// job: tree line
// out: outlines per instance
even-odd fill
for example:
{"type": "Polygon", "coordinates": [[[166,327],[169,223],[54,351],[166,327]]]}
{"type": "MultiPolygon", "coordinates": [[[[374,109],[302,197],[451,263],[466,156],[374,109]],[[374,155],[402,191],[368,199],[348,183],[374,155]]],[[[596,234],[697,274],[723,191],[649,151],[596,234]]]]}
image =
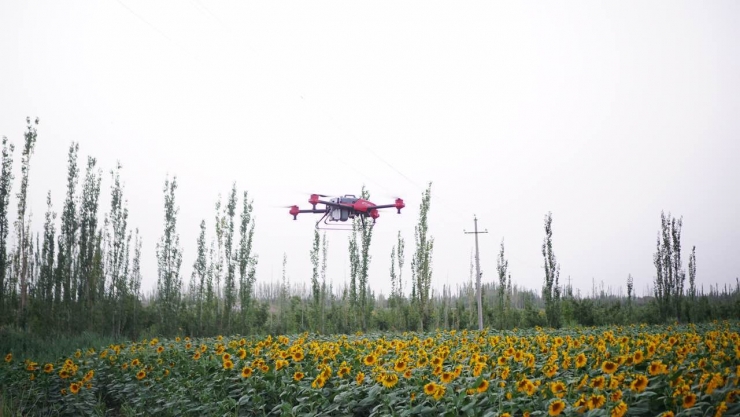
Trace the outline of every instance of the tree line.
{"type": "MultiPolygon", "coordinates": [[[[469,278],[436,291],[432,288],[434,237],[429,234],[428,215],[431,208],[431,182],[423,192],[411,249],[400,232],[390,252],[390,294],[376,294],[368,285],[373,230],[354,218],[346,247],[350,263],[349,281],[335,286],[327,280],[328,238],[315,230],[309,254],[312,266],[309,282],[291,283],[286,273],[287,253],[283,257],[283,273],[279,282],[257,281],[253,200],[234,183],[224,199],[218,194],[211,219],[202,218],[196,245],[196,257],[186,281],[182,260],[183,247],[179,234],[176,176],[165,178],[163,189],[163,226],[156,241],[157,273],[156,287],[147,292],[142,290],[142,233],[131,225],[121,162],[108,172],[111,186],[107,200],[101,188],[103,170],[92,155],[80,162],[78,142],[71,142],[67,155],[67,188],[58,210],[48,191],[42,231],[32,233],[32,217],[27,206],[31,161],[37,141],[39,120],[27,118],[20,156],[20,181],[16,193],[14,172],[15,144],[3,136],[0,192],[0,329],[47,335],[72,335],[87,332],[119,338],[138,338],[143,336],[290,333],[302,332],[339,333],[477,328],[477,310],[471,257],[469,278]],[[8,213],[12,201],[18,206],[12,229],[8,213]],[[403,277],[408,264],[412,276],[403,277]]],[[[678,321],[702,321],[740,316],[740,281],[733,287],[703,289],[696,286],[696,246],[692,246],[687,268],[682,264],[681,219],[662,213],[654,260],[656,270],[651,294],[636,297],[632,275],[627,275],[627,295],[602,288],[582,295],[560,281],[560,267],[553,246],[552,213],[546,213],[542,249],[544,276],[541,291],[523,288],[512,281],[503,239],[497,254],[497,280],[482,283],[484,325],[500,329],[540,326],[563,326],[678,321]]],[[[370,198],[370,192],[363,186],[361,197],[370,198]]]]}

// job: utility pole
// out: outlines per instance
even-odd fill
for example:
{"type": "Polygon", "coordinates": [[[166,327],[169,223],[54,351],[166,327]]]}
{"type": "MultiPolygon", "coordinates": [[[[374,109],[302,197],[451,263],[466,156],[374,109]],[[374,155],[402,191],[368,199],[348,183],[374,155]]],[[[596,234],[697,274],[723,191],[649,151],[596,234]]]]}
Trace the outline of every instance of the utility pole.
{"type": "Polygon", "coordinates": [[[478,243],[478,234],[483,233],[488,233],[487,228],[485,231],[479,232],[477,226],[477,218],[474,214],[474,232],[468,232],[464,230],[464,233],[469,234],[474,234],[475,236],[476,261],[477,283],[477,297],[478,319],[479,330],[483,330],[483,318],[482,301],[482,297],[481,278],[482,274],[480,270],[479,252],[478,243]]]}

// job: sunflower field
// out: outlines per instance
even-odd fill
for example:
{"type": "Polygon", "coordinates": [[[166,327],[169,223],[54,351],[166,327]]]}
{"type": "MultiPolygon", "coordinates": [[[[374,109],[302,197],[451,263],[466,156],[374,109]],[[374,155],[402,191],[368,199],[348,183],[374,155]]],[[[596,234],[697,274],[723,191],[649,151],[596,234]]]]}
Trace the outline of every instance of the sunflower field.
{"type": "Polygon", "coordinates": [[[272,415],[295,416],[335,415],[382,416],[438,415],[453,416],[703,416],[740,415],[740,339],[737,322],[716,322],[703,325],[639,326],[549,330],[540,328],[509,331],[439,331],[425,334],[389,333],[326,336],[306,334],[252,338],[238,336],[192,339],[185,337],[168,340],[151,339],[133,343],[81,349],[52,363],[38,363],[8,352],[0,364],[0,393],[5,408],[24,415],[272,415]]]}

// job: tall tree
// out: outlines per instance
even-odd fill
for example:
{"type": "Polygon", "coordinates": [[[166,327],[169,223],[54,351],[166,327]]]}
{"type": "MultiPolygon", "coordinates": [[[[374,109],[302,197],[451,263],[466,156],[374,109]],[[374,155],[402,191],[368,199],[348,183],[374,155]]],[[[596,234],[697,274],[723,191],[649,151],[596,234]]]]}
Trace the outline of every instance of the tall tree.
{"type": "Polygon", "coordinates": [[[256,277],[256,267],[258,260],[257,256],[252,253],[252,249],[255,224],[252,217],[253,209],[253,201],[249,200],[248,192],[244,190],[243,195],[240,229],[240,241],[238,261],[239,265],[240,288],[239,289],[242,325],[249,330],[249,322],[254,285],[256,277]]]}
{"type": "Polygon", "coordinates": [[[312,286],[312,319],[311,324],[314,331],[318,328],[319,323],[320,305],[320,298],[321,290],[319,280],[319,269],[320,235],[317,229],[315,229],[313,243],[310,253],[310,257],[312,265],[311,288],[312,286]]]}
{"type": "Polygon", "coordinates": [[[695,251],[696,247],[692,246],[692,251],[689,258],[688,270],[689,280],[689,290],[688,288],[689,301],[687,311],[687,318],[690,322],[694,320],[693,314],[696,301],[696,295],[697,295],[695,282],[696,276],[696,255],[695,251]]]}
{"type": "Polygon", "coordinates": [[[542,247],[542,253],[544,258],[545,276],[545,284],[543,287],[543,298],[545,302],[547,322],[549,326],[556,328],[561,327],[560,293],[559,280],[560,266],[557,262],[552,247],[552,229],[551,224],[552,220],[552,216],[549,211],[545,218],[545,231],[546,235],[542,247]]]}
{"type": "MultiPolygon", "coordinates": [[[[357,235],[356,218],[353,222],[352,231],[349,240],[350,273],[349,298],[349,307],[355,314],[358,306],[359,297],[358,290],[358,278],[360,266],[360,257],[357,242],[357,235]]],[[[355,319],[356,315],[352,313],[352,318],[355,319]]]]}
{"type": "Polygon", "coordinates": [[[422,196],[422,201],[420,205],[419,221],[415,228],[415,237],[416,249],[411,263],[412,273],[412,283],[415,297],[414,302],[416,303],[419,316],[419,330],[423,332],[428,321],[430,313],[428,305],[430,301],[430,293],[432,273],[432,256],[434,239],[428,236],[428,213],[430,208],[431,190],[431,181],[422,196]]]}
{"type": "Polygon", "coordinates": [[[233,246],[235,226],[234,219],[236,212],[237,199],[236,184],[234,183],[230,194],[226,208],[226,214],[227,218],[224,247],[224,255],[226,270],[224,289],[224,318],[226,329],[229,332],[231,328],[232,312],[236,299],[235,270],[235,264],[233,246]]]}
{"type": "Polygon", "coordinates": [[[86,310],[86,314],[81,317],[87,317],[89,326],[93,326],[94,310],[96,306],[99,287],[102,283],[97,280],[97,275],[94,270],[95,266],[96,246],[98,242],[97,236],[98,210],[102,170],[96,169],[97,159],[89,156],[82,190],[81,203],[79,209],[79,244],[78,263],[79,273],[77,291],[77,295],[82,311],[86,310]]]}
{"type": "Polygon", "coordinates": [[[397,295],[401,298],[405,297],[404,296],[403,281],[403,269],[405,262],[405,242],[399,229],[397,237],[396,252],[395,257],[398,263],[397,291],[397,295]]]}
{"type": "MultiPolygon", "coordinates": [[[[0,180],[0,316],[5,317],[5,290],[6,280],[9,261],[8,260],[7,239],[9,230],[8,217],[8,210],[12,188],[12,183],[14,178],[12,170],[13,160],[14,144],[8,142],[8,138],[3,135],[2,144],[2,166],[0,180]]],[[[0,317],[0,325],[4,319],[0,317]]]]}
{"type": "Polygon", "coordinates": [[[137,328],[138,321],[138,301],[140,298],[140,293],[142,277],[141,272],[141,251],[142,241],[139,235],[139,229],[136,227],[134,238],[134,250],[132,258],[131,272],[129,276],[129,289],[131,297],[130,297],[133,303],[132,314],[132,322],[134,328],[137,328]]]}
{"type": "Polygon", "coordinates": [[[215,206],[216,210],[215,227],[215,241],[216,245],[214,249],[214,255],[212,261],[212,271],[215,287],[214,291],[215,313],[215,317],[216,325],[219,331],[223,329],[223,315],[221,302],[222,296],[221,288],[223,273],[224,258],[223,253],[224,241],[224,231],[226,227],[226,218],[223,214],[221,209],[222,197],[220,192],[215,206]]]}
{"type": "Polygon", "coordinates": [[[71,328],[72,310],[72,304],[75,300],[73,287],[75,283],[74,259],[76,252],[78,225],[76,189],[79,177],[79,169],[77,163],[79,144],[72,142],[69,149],[68,155],[67,190],[61,220],[55,288],[55,300],[56,304],[62,303],[67,328],[71,328]]]}
{"type": "Polygon", "coordinates": [[[175,175],[172,180],[166,179],[164,189],[165,196],[164,211],[164,231],[160,240],[157,244],[158,270],[157,293],[157,300],[160,312],[161,331],[170,333],[178,329],[177,316],[182,284],[180,273],[182,258],[182,252],[176,227],[178,208],[175,201],[175,191],[177,187],[177,179],[175,175]]]}
{"type": "MultiPolygon", "coordinates": [[[[372,237],[373,225],[366,223],[364,227],[360,227],[360,223],[355,219],[354,226],[360,229],[361,235],[361,247],[359,268],[358,273],[359,287],[359,306],[361,313],[361,323],[363,332],[367,330],[367,317],[369,313],[368,290],[368,274],[371,257],[369,253],[369,249],[372,237]]],[[[370,200],[370,194],[363,185],[361,195],[361,199],[370,200]]]]}
{"type": "Polygon", "coordinates": [[[627,292],[628,297],[627,301],[628,307],[628,316],[630,319],[632,315],[633,305],[634,296],[633,289],[633,278],[631,274],[628,274],[627,283],[627,292]]]}
{"type": "Polygon", "coordinates": [[[499,255],[497,261],[497,271],[499,279],[498,294],[498,314],[499,328],[502,329],[506,328],[506,317],[507,311],[505,303],[505,297],[507,286],[508,260],[505,257],[504,239],[502,238],[499,255]]]}
{"type": "Polygon", "coordinates": [[[123,195],[123,186],[120,179],[120,173],[122,166],[118,161],[115,171],[110,171],[112,179],[111,192],[110,222],[112,227],[111,248],[108,258],[109,263],[108,270],[110,281],[110,288],[109,292],[113,308],[112,320],[113,324],[113,333],[116,337],[121,333],[125,311],[125,302],[128,290],[128,279],[127,275],[129,263],[128,254],[128,244],[131,237],[127,230],[128,220],[128,212],[127,201],[123,195]]]}
{"type": "Polygon", "coordinates": [[[204,218],[200,224],[200,233],[197,242],[197,256],[193,266],[193,272],[195,276],[195,285],[197,285],[197,289],[195,292],[195,299],[197,311],[198,323],[198,329],[202,335],[203,329],[203,313],[204,291],[206,283],[207,270],[206,247],[206,222],[204,218]]]}
{"type": "Polygon", "coordinates": [[[321,332],[324,333],[325,331],[325,311],[327,295],[326,274],[327,270],[328,250],[328,244],[327,239],[326,232],[324,232],[322,238],[322,244],[321,279],[321,291],[320,310],[321,332]]]}
{"type": "Polygon", "coordinates": [[[39,292],[38,296],[41,302],[41,309],[45,317],[52,317],[52,308],[54,297],[54,267],[55,245],[56,236],[55,235],[55,224],[56,214],[53,209],[50,190],[47,194],[47,210],[45,216],[43,245],[41,251],[39,278],[38,288],[39,292]]]}
{"type": "Polygon", "coordinates": [[[681,258],[681,239],[682,218],[677,219],[668,213],[661,212],[661,229],[658,236],[655,252],[653,258],[656,269],[656,276],[654,284],[654,293],[660,316],[664,320],[671,316],[675,316],[680,322],[683,290],[685,279],[685,272],[682,267],[681,258]]]}
{"type": "Polygon", "coordinates": [[[30,219],[26,219],[27,198],[30,164],[30,157],[32,156],[37,138],[37,131],[36,127],[40,121],[37,117],[32,126],[31,119],[27,117],[27,130],[24,135],[24,145],[22,153],[21,168],[21,180],[20,189],[17,195],[18,201],[18,208],[16,226],[19,239],[18,246],[18,258],[20,265],[19,271],[20,293],[20,303],[18,311],[19,324],[25,325],[25,310],[27,305],[29,254],[30,239],[29,234],[30,219]]]}

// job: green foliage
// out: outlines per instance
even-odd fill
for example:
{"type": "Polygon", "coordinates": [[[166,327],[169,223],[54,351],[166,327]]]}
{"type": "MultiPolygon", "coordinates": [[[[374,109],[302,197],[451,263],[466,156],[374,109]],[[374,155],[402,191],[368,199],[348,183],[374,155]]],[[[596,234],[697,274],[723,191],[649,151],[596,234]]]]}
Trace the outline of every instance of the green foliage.
{"type": "Polygon", "coordinates": [[[8,210],[12,188],[13,174],[12,170],[13,162],[14,143],[8,143],[8,138],[3,135],[2,144],[2,166],[0,180],[0,325],[2,325],[6,316],[5,301],[5,293],[7,272],[9,264],[8,255],[8,244],[7,239],[9,230],[8,217],[8,210]]]}
{"type": "Polygon", "coordinates": [[[504,241],[502,238],[499,255],[497,259],[497,271],[499,279],[498,294],[498,309],[497,320],[499,329],[503,329],[507,328],[507,320],[506,316],[508,312],[508,307],[506,301],[506,295],[508,294],[507,287],[507,276],[510,283],[510,275],[508,272],[508,260],[506,260],[505,255],[504,241]]]}
{"type": "Polygon", "coordinates": [[[158,271],[157,292],[157,300],[160,316],[160,323],[164,334],[171,334],[179,330],[176,326],[181,294],[181,283],[180,268],[182,260],[182,250],[179,244],[179,235],[176,229],[176,218],[179,210],[176,206],[175,199],[175,191],[177,187],[177,180],[175,176],[171,182],[167,177],[164,188],[165,198],[164,209],[164,231],[160,240],[157,244],[158,271]]]}
{"type": "Polygon", "coordinates": [[[415,227],[415,237],[416,249],[411,261],[412,277],[412,302],[416,304],[419,320],[419,331],[424,331],[428,326],[430,315],[430,310],[429,306],[432,272],[432,256],[434,239],[428,236],[428,213],[430,208],[431,192],[431,181],[422,196],[419,214],[419,219],[418,223],[415,227]]]}
{"type": "Polygon", "coordinates": [[[310,254],[311,261],[313,268],[311,280],[313,302],[312,329],[316,330],[319,326],[320,318],[319,319],[320,311],[320,302],[321,290],[319,282],[319,255],[321,240],[318,230],[314,230],[314,236],[313,245],[310,254]]]}
{"type": "Polygon", "coordinates": [[[666,320],[670,317],[676,317],[680,322],[681,316],[684,283],[686,275],[681,263],[681,238],[682,218],[677,219],[670,214],[666,215],[661,211],[661,230],[658,237],[656,251],[653,258],[656,269],[656,276],[654,286],[655,299],[658,306],[661,319],[666,320]]]}
{"type": "Polygon", "coordinates": [[[560,289],[559,282],[560,266],[557,262],[552,247],[552,230],[551,226],[552,216],[549,212],[545,217],[545,238],[542,247],[542,254],[544,258],[545,278],[545,282],[542,290],[545,307],[547,321],[547,325],[558,329],[562,324],[562,317],[560,301],[560,289]]]}
{"type": "Polygon", "coordinates": [[[35,127],[39,122],[38,118],[35,119],[35,125],[32,125],[30,118],[27,118],[27,130],[24,136],[24,146],[22,151],[21,168],[21,180],[20,189],[17,194],[18,202],[17,215],[18,217],[15,223],[18,240],[17,252],[15,256],[15,269],[18,273],[19,277],[18,281],[20,286],[20,301],[17,309],[18,317],[18,321],[21,326],[25,327],[28,299],[29,262],[32,255],[31,250],[32,240],[30,236],[30,219],[26,218],[27,199],[30,165],[30,157],[32,156],[37,138],[37,131],[35,127]]]}

